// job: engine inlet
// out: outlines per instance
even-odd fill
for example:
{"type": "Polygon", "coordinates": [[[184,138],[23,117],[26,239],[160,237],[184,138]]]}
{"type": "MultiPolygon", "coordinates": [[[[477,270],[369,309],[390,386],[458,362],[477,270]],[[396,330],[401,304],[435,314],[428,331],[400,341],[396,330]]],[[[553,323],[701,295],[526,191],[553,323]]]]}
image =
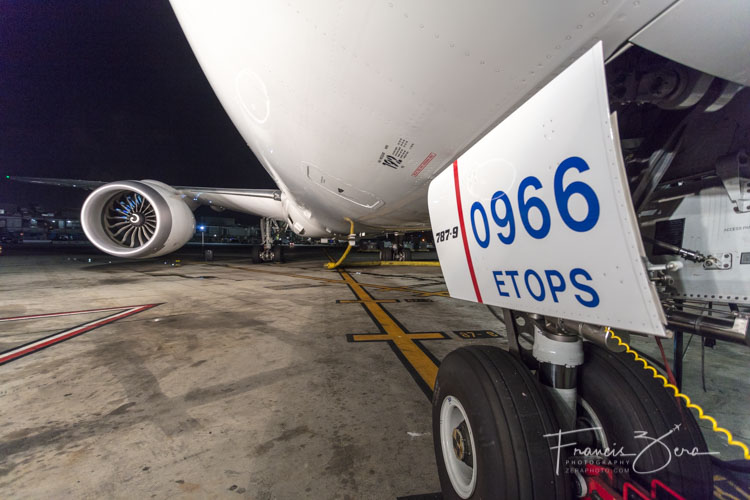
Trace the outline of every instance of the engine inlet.
{"type": "Polygon", "coordinates": [[[106,206],[103,224],[107,234],[114,242],[120,245],[132,248],[140,247],[148,243],[153,237],[156,230],[157,218],[154,208],[146,198],[135,192],[120,192],[111,197],[106,206]]]}

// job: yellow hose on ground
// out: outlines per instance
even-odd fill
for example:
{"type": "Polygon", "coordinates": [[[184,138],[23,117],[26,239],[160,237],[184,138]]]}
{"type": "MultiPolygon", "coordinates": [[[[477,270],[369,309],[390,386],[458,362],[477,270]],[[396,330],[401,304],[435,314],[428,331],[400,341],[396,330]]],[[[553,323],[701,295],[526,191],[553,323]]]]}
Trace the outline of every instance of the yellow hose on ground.
{"type": "Polygon", "coordinates": [[[611,337],[617,341],[619,346],[625,347],[626,352],[632,354],[635,360],[643,364],[644,369],[652,371],[653,377],[663,382],[664,387],[672,390],[676,398],[682,398],[685,402],[687,407],[695,409],[698,412],[699,418],[711,422],[713,431],[725,434],[729,445],[736,446],[742,449],[746,460],[750,460],[750,451],[747,445],[734,439],[730,431],[724,428],[720,427],[715,419],[709,415],[706,415],[701,407],[696,404],[692,403],[689,397],[681,392],[653,367],[618,336],[617,336],[611,328],[605,326],[605,331],[611,335],[611,337]]]}
{"type": "Polygon", "coordinates": [[[354,228],[354,223],[352,219],[345,217],[345,220],[349,222],[350,226],[349,243],[345,251],[341,257],[338,261],[334,263],[330,262],[325,264],[326,269],[334,269],[340,266],[346,258],[351,250],[353,246],[354,228]]]}
{"type": "MultiPolygon", "coordinates": [[[[354,266],[367,267],[372,266],[401,266],[424,267],[440,267],[439,261],[368,261],[366,262],[356,262],[349,265],[354,266]]],[[[350,224],[349,244],[340,259],[336,263],[331,262],[325,263],[325,268],[330,269],[336,269],[342,264],[348,255],[352,248],[355,235],[354,232],[354,223],[351,218],[345,217],[345,220],[349,222],[350,224]]]]}

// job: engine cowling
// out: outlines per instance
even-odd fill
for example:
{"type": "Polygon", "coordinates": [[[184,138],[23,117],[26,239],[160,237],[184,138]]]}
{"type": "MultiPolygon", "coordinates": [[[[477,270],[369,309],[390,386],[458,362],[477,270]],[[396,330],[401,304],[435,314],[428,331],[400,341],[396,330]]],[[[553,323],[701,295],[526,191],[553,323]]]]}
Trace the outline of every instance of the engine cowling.
{"type": "Polygon", "coordinates": [[[132,258],[144,258],[161,256],[176,250],[188,242],[195,232],[195,220],[191,208],[174,189],[163,183],[151,180],[125,181],[109,183],[93,191],[85,201],[81,213],[81,223],[86,236],[99,249],[113,256],[132,258]]]}

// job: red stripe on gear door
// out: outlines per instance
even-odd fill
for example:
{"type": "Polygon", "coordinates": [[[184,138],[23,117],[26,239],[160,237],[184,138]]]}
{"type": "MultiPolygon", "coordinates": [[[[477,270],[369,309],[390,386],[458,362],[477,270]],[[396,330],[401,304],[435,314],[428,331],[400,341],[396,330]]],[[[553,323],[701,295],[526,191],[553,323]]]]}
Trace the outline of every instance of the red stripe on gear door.
{"type": "Polygon", "coordinates": [[[463,215],[460,191],[458,169],[457,161],[455,161],[453,165],[455,190],[456,196],[457,208],[463,244],[467,261],[469,271],[476,296],[479,303],[483,303],[481,295],[476,278],[468,242],[463,215]]]}

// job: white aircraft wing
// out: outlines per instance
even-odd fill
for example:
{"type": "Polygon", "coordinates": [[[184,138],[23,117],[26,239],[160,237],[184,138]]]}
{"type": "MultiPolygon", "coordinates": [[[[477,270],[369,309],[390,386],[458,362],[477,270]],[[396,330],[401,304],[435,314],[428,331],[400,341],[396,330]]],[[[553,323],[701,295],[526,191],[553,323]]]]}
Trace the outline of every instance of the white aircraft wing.
{"type": "Polygon", "coordinates": [[[70,187],[88,190],[93,190],[105,184],[105,182],[99,181],[92,181],[76,179],[43,178],[18,176],[13,176],[5,175],[6,180],[46,185],[51,185],[61,187],[70,187]]]}
{"type": "Polygon", "coordinates": [[[175,189],[181,192],[186,197],[185,201],[210,206],[216,210],[226,209],[244,213],[249,213],[278,220],[282,220],[286,218],[281,202],[281,191],[276,189],[243,189],[199,187],[176,186],[175,189]]]}
{"type": "MultiPolygon", "coordinates": [[[[281,191],[277,189],[249,189],[179,186],[169,186],[176,194],[183,198],[185,202],[193,208],[199,205],[209,206],[218,211],[225,209],[281,220],[286,219],[281,203],[281,191]]],[[[87,190],[94,190],[107,184],[107,182],[75,179],[44,178],[17,176],[6,176],[7,180],[37,184],[77,188],[87,190]]]]}

